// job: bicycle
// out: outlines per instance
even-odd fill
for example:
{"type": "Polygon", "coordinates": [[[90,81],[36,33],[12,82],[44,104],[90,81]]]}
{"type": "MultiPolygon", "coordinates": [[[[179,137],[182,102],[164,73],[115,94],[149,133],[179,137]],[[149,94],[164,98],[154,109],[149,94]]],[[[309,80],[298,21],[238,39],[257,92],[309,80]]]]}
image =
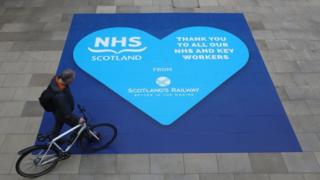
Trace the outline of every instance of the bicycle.
{"type": "Polygon", "coordinates": [[[67,131],[52,139],[49,134],[40,134],[36,137],[38,141],[42,142],[49,141],[45,144],[35,145],[31,146],[19,151],[18,153],[20,156],[16,162],[16,170],[19,175],[30,178],[35,178],[43,175],[48,173],[53,170],[59,161],[69,158],[71,155],[70,150],[78,139],[81,149],[86,152],[91,153],[107,148],[115,139],[117,135],[117,130],[115,126],[111,124],[106,123],[98,124],[92,126],[87,123],[89,119],[86,112],[85,107],[78,105],[78,108],[86,121],[82,124],[78,124],[67,131]],[[69,134],[69,138],[65,144],[63,137],[67,136],[69,134]],[[28,169],[36,171],[34,172],[27,172],[28,169]],[[63,148],[62,145],[65,145],[66,143],[67,147],[63,148]],[[26,164],[28,168],[23,167],[24,164],[26,164]],[[25,159],[27,162],[25,163],[25,159]]]}

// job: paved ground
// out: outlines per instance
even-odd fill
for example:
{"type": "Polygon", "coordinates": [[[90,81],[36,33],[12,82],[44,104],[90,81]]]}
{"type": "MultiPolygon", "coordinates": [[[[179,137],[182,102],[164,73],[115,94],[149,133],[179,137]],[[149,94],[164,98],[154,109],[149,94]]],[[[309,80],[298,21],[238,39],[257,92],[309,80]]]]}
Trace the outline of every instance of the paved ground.
{"type": "Polygon", "coordinates": [[[84,156],[74,156],[62,163],[49,175],[39,178],[49,180],[89,179],[104,180],[236,180],[320,180],[320,174],[320,9],[320,0],[314,0],[71,0],[0,0],[0,179],[22,179],[15,174],[14,167],[17,151],[22,148],[33,143],[43,113],[37,103],[37,97],[47,84],[57,67],[70,22],[73,13],[127,13],[156,12],[243,12],[248,20],[263,57],[304,151],[303,153],[215,154],[164,154],[84,156]]]}

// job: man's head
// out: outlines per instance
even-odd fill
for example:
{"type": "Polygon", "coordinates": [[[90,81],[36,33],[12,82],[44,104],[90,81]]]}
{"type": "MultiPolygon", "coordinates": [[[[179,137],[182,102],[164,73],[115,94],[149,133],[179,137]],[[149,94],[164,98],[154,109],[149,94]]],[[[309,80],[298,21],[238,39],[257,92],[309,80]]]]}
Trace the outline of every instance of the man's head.
{"type": "Polygon", "coordinates": [[[67,69],[65,70],[60,74],[59,78],[61,79],[63,83],[68,85],[69,84],[75,79],[75,75],[76,75],[75,71],[74,71],[71,69],[67,69]]]}

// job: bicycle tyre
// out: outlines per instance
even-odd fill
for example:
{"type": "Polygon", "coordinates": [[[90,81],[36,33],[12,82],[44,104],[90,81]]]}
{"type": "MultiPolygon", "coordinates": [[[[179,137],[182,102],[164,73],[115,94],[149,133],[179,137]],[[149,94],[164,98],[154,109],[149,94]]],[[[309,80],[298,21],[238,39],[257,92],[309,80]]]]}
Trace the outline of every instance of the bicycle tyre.
{"type": "MultiPolygon", "coordinates": [[[[21,156],[17,159],[15,167],[17,173],[21,176],[29,178],[35,178],[44,175],[48,173],[52,170],[54,169],[57,164],[59,160],[58,159],[53,161],[50,166],[42,171],[41,171],[37,173],[28,173],[24,172],[21,168],[21,163],[29,154],[34,155],[31,153],[35,153],[35,152],[40,150],[44,150],[44,152],[48,149],[48,145],[37,145],[30,147],[30,148],[21,154],[21,156]]],[[[53,154],[54,152],[57,156],[58,157],[59,152],[55,148],[51,148],[53,154]]]]}
{"type": "MultiPolygon", "coordinates": [[[[93,153],[99,151],[108,147],[115,139],[117,135],[117,129],[114,125],[106,123],[102,123],[104,124],[99,124],[91,126],[89,129],[90,130],[94,132],[102,133],[104,132],[111,131],[108,135],[104,135],[109,137],[100,137],[102,140],[106,138],[108,138],[107,141],[102,143],[96,147],[92,146],[95,144],[90,144],[88,141],[89,138],[87,137],[89,136],[87,132],[83,133],[80,137],[80,146],[82,150],[89,153],[93,153]],[[101,128],[102,130],[102,131],[100,130],[101,128]]],[[[100,144],[100,141],[99,142],[100,144]]]]}

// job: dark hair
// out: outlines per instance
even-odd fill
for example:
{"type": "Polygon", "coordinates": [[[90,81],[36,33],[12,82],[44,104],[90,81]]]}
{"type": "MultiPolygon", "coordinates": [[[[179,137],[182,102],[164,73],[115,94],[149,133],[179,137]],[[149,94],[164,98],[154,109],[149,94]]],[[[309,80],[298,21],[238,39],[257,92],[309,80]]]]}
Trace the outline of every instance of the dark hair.
{"type": "Polygon", "coordinates": [[[74,71],[71,69],[67,69],[63,71],[59,76],[63,82],[66,82],[71,79],[75,78],[75,71],[74,71]]]}

